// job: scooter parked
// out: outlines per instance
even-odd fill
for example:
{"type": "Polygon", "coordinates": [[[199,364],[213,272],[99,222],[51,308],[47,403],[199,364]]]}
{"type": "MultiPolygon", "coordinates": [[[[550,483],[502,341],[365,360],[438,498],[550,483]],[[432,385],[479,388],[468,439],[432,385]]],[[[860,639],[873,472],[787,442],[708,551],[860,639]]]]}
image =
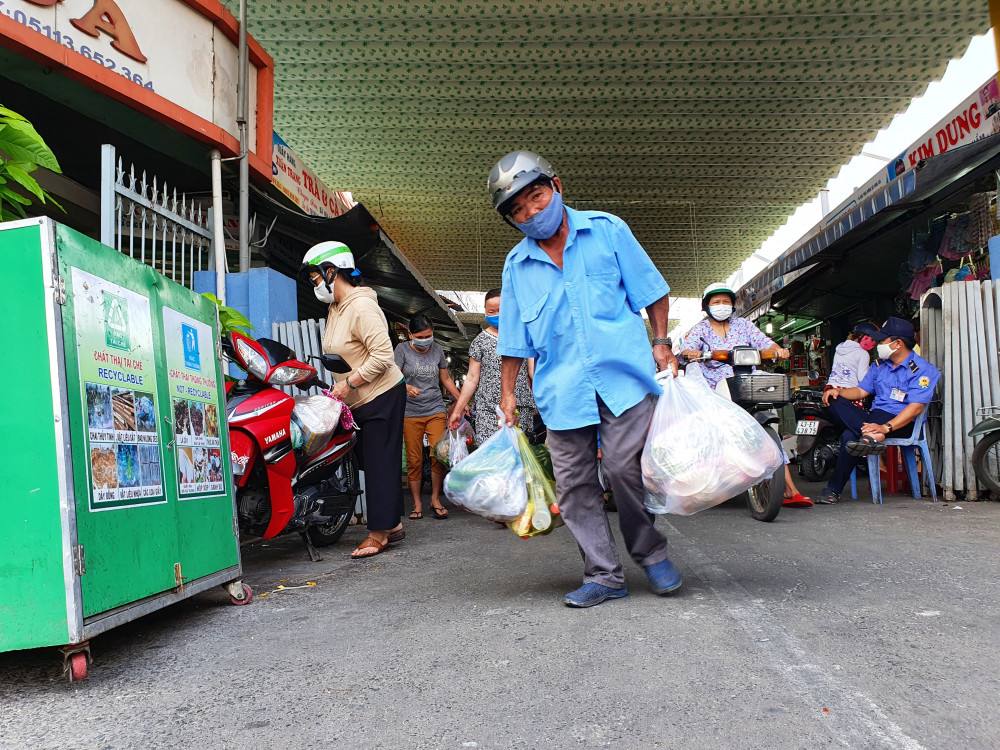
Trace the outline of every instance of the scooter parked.
{"type": "Polygon", "coordinates": [[[836,465],[839,452],[842,429],[829,419],[829,415],[822,403],[822,390],[803,387],[795,390],[792,395],[792,403],[796,420],[796,452],[801,475],[808,481],[825,481],[832,473],[836,465]]]}
{"type": "Polygon", "coordinates": [[[968,433],[970,437],[982,437],[975,447],[971,460],[973,469],[978,479],[996,496],[1000,497],[1000,406],[987,406],[977,410],[977,416],[984,418],[968,433]]]}
{"type": "MultiPolygon", "coordinates": [[[[234,331],[224,345],[225,352],[248,374],[246,379],[226,385],[230,445],[239,525],[241,532],[269,539],[283,533],[300,533],[312,561],[321,559],[314,546],[327,546],[338,540],[351,521],[357,498],[361,495],[359,465],[354,449],[358,439],[356,430],[338,425],[323,447],[312,455],[293,448],[293,421],[299,408],[295,399],[275,386],[295,385],[304,390],[316,386],[328,390],[331,386],[319,380],[315,367],[296,359],[294,351],[276,341],[262,338],[254,340],[234,331]]],[[[326,355],[318,358],[330,372],[350,372],[350,367],[338,355],[326,355]]]]}

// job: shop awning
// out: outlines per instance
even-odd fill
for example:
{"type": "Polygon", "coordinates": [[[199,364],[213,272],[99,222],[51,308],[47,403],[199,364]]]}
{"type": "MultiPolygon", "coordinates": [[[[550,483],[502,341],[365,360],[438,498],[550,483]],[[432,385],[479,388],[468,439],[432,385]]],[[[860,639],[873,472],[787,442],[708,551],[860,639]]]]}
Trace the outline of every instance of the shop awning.
{"type": "Polygon", "coordinates": [[[992,175],[1000,166],[1000,137],[999,133],[923,161],[912,171],[890,185],[885,195],[877,195],[859,203],[855,209],[839,218],[824,230],[779,258],[741,290],[740,303],[747,316],[755,319],[772,308],[821,319],[828,318],[860,301],[895,295],[899,290],[899,267],[912,243],[914,226],[922,227],[932,218],[952,210],[966,210],[971,194],[983,189],[984,178],[995,188],[992,175]]]}
{"type": "MultiPolygon", "coordinates": [[[[266,227],[276,218],[273,229],[264,246],[258,251],[270,267],[293,278],[297,276],[302,257],[311,245],[327,240],[342,241],[351,248],[358,266],[364,275],[366,284],[377,292],[381,306],[391,324],[405,323],[412,314],[421,313],[428,315],[435,324],[436,335],[445,342],[457,342],[466,338],[465,328],[456,315],[400,250],[365,207],[359,204],[341,216],[331,219],[308,216],[283,204],[284,198],[253,186],[251,200],[259,225],[266,227]]],[[[322,318],[326,313],[326,306],[316,300],[307,284],[300,282],[298,286],[299,296],[299,318],[322,318]]]]}
{"type": "Polygon", "coordinates": [[[443,2],[254,0],[250,5],[250,29],[275,60],[274,128],[332,189],[351,190],[436,289],[484,290],[497,285],[505,255],[520,237],[491,210],[485,188],[490,166],[507,151],[528,147],[548,156],[564,180],[569,205],[609,211],[624,217],[669,282],[675,296],[697,296],[707,282],[728,276],[802,203],[813,198],[832,175],[966,49],[972,36],[990,28],[988,4],[979,0],[914,0],[890,5],[879,0],[830,0],[821,4],[791,0],[631,2],[443,2]]]}

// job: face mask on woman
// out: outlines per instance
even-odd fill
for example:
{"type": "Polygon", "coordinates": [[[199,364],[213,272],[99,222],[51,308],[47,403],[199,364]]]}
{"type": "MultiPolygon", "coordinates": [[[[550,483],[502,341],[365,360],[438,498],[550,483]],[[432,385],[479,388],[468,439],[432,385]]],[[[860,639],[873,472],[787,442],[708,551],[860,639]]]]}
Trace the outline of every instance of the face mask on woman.
{"type": "Polygon", "coordinates": [[[861,338],[859,344],[862,349],[868,352],[875,348],[875,343],[873,339],[866,335],[861,338]]]}
{"type": "Polygon", "coordinates": [[[411,338],[411,342],[416,348],[421,350],[425,350],[429,349],[434,340],[432,335],[431,337],[419,339],[411,338]]]}
{"type": "Polygon", "coordinates": [[[730,318],[732,314],[733,308],[731,305],[709,305],[709,315],[717,321],[721,322],[730,318]]]}
{"type": "Polygon", "coordinates": [[[333,290],[334,280],[337,276],[334,274],[333,278],[328,282],[320,280],[319,284],[314,286],[314,296],[321,302],[327,304],[335,304],[335,298],[333,290]]]}

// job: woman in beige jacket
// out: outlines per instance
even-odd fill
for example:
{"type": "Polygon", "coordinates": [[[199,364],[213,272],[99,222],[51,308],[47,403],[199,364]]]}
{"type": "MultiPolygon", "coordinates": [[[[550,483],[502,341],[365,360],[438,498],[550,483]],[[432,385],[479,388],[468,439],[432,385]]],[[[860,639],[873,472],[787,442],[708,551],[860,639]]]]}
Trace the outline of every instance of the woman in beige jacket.
{"type": "Polygon", "coordinates": [[[379,307],[376,292],[361,285],[361,274],[354,266],[353,254],[347,246],[338,242],[324,242],[310,249],[302,264],[313,284],[316,297],[330,306],[323,344],[324,353],[340,355],[352,369],[348,376],[335,384],[331,393],[346,402],[360,428],[360,458],[366,481],[368,536],[352,554],[356,559],[381,553],[390,543],[402,540],[403,495],[401,486],[403,425],[407,395],[403,376],[393,359],[393,349],[385,316],[379,307]]]}

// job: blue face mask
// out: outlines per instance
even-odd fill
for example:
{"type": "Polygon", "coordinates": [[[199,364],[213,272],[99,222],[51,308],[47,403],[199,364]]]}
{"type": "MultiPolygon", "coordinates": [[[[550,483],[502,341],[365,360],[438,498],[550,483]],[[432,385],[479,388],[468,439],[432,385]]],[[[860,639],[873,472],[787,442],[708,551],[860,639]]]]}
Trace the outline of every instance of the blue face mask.
{"type": "Polygon", "coordinates": [[[498,328],[499,322],[499,315],[491,316],[486,314],[485,319],[488,325],[494,328],[498,328]]]}
{"type": "Polygon", "coordinates": [[[514,222],[515,226],[527,236],[536,240],[547,239],[551,237],[558,231],[563,219],[563,204],[561,194],[557,191],[553,190],[552,198],[548,206],[523,223],[514,222]]]}

